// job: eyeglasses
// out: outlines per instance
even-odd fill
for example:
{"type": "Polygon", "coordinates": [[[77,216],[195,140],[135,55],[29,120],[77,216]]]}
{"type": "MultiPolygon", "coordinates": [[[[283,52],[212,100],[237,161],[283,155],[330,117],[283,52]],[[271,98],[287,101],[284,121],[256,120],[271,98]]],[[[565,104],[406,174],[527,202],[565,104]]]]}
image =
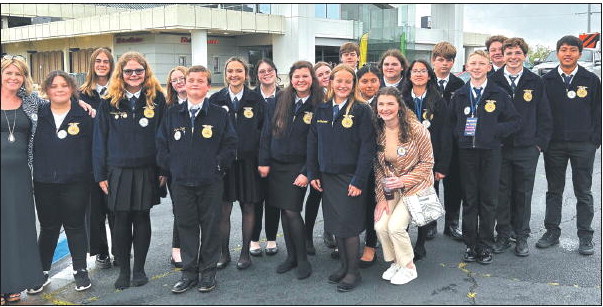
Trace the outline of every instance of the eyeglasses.
{"type": "Polygon", "coordinates": [[[145,69],[143,68],[139,69],[124,69],[123,72],[126,76],[137,75],[142,75],[145,71],[145,69]]]}
{"type": "Polygon", "coordinates": [[[26,61],[25,57],[24,57],[20,55],[12,55],[6,54],[2,56],[2,60],[11,60],[15,59],[23,61],[26,61]]]}
{"type": "Polygon", "coordinates": [[[181,83],[185,83],[185,79],[184,77],[180,77],[180,78],[171,79],[170,82],[174,84],[181,83]]]}
{"type": "Polygon", "coordinates": [[[416,75],[423,74],[427,74],[427,70],[411,70],[411,74],[416,75]]]}
{"type": "Polygon", "coordinates": [[[258,73],[260,75],[270,74],[274,72],[274,69],[267,69],[265,70],[259,70],[258,73]]]}

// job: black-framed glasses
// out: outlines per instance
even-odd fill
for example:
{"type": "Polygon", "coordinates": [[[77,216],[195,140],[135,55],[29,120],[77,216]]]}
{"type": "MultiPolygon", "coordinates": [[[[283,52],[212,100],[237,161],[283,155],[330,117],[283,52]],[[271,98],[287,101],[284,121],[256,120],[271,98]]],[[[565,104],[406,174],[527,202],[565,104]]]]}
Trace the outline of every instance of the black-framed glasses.
{"type": "Polygon", "coordinates": [[[139,69],[124,69],[123,72],[126,76],[137,75],[142,75],[145,71],[144,67],[139,69]]]}
{"type": "Polygon", "coordinates": [[[11,60],[15,59],[20,60],[25,62],[26,61],[25,57],[24,57],[20,55],[12,55],[6,54],[2,56],[2,60],[11,60]]]}
{"type": "Polygon", "coordinates": [[[174,84],[181,83],[185,83],[185,81],[186,81],[184,77],[179,77],[181,78],[175,78],[170,80],[170,82],[174,84]]]}

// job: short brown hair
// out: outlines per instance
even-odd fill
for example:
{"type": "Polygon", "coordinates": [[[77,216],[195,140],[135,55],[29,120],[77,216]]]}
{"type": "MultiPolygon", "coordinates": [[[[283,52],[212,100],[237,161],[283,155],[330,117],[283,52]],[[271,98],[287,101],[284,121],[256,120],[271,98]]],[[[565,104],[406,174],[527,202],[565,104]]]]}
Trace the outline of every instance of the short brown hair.
{"type": "Polygon", "coordinates": [[[360,50],[358,44],[357,44],[353,42],[346,42],[340,46],[339,53],[340,60],[343,53],[356,52],[357,55],[360,56],[360,50]]]}
{"type": "Polygon", "coordinates": [[[205,74],[207,78],[208,84],[211,84],[211,72],[204,66],[200,65],[196,65],[191,67],[186,71],[185,77],[187,77],[191,74],[189,73],[198,72],[205,73],[205,74]]]}
{"type": "Polygon", "coordinates": [[[52,85],[56,77],[62,77],[66,81],[72,92],[71,97],[77,99],[78,95],[77,86],[75,80],[67,73],[63,71],[56,70],[50,72],[47,76],[42,83],[41,88],[43,94],[47,97],[48,90],[52,85]]]}
{"type": "Polygon", "coordinates": [[[457,51],[455,47],[451,43],[447,42],[440,42],[436,44],[432,50],[432,60],[434,60],[439,56],[440,56],[448,60],[454,61],[456,56],[457,51]]]}
{"type": "Polygon", "coordinates": [[[507,39],[503,43],[502,48],[503,54],[506,48],[510,48],[515,47],[520,47],[525,56],[526,55],[528,54],[529,48],[527,44],[524,40],[523,38],[515,37],[507,39]]]}
{"type": "Polygon", "coordinates": [[[386,57],[391,56],[397,58],[400,63],[401,63],[402,71],[402,75],[405,73],[408,68],[408,62],[404,55],[402,54],[400,50],[396,49],[389,49],[383,53],[378,66],[381,71],[383,72],[383,64],[386,57]]]}
{"type": "Polygon", "coordinates": [[[500,42],[502,45],[506,39],[507,41],[507,37],[502,35],[495,35],[488,38],[485,43],[486,49],[488,51],[489,51],[490,45],[494,42],[500,42]]]}

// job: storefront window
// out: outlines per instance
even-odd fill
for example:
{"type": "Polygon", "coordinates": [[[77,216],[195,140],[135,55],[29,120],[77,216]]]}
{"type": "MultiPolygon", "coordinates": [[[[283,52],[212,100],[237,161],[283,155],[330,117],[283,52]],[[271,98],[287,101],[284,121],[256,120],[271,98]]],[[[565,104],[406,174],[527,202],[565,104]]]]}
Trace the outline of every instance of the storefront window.
{"type": "Polygon", "coordinates": [[[340,19],[340,5],[338,4],[315,4],[315,17],[321,18],[336,19],[340,19]]]}

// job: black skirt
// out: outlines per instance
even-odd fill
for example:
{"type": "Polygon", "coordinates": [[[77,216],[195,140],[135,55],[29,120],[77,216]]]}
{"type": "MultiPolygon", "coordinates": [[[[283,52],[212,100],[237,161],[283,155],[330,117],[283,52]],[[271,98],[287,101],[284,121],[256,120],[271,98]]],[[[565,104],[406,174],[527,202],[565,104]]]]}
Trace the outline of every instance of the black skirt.
{"type": "Polygon", "coordinates": [[[144,211],[149,210],[155,205],[160,203],[158,173],[156,167],[150,166],[151,167],[131,168],[127,168],[109,167],[108,174],[108,183],[109,187],[108,202],[108,208],[112,211],[144,211]]]}
{"type": "Polygon", "coordinates": [[[301,212],[303,206],[303,202],[307,187],[302,188],[294,185],[293,184],[304,164],[304,163],[283,164],[276,162],[272,162],[268,178],[269,186],[269,205],[281,209],[289,210],[297,212],[301,212]]]}
{"type": "Polygon", "coordinates": [[[263,201],[263,197],[261,179],[257,170],[258,165],[257,160],[235,160],[224,176],[224,188],[223,201],[230,202],[238,201],[241,203],[255,203],[263,201]]]}
{"type": "Polygon", "coordinates": [[[323,190],[323,214],[326,231],[333,234],[337,237],[346,238],[359,235],[365,228],[366,200],[367,191],[363,190],[360,196],[354,197],[348,196],[348,188],[353,176],[352,174],[329,174],[321,173],[321,182],[323,190]]]}

